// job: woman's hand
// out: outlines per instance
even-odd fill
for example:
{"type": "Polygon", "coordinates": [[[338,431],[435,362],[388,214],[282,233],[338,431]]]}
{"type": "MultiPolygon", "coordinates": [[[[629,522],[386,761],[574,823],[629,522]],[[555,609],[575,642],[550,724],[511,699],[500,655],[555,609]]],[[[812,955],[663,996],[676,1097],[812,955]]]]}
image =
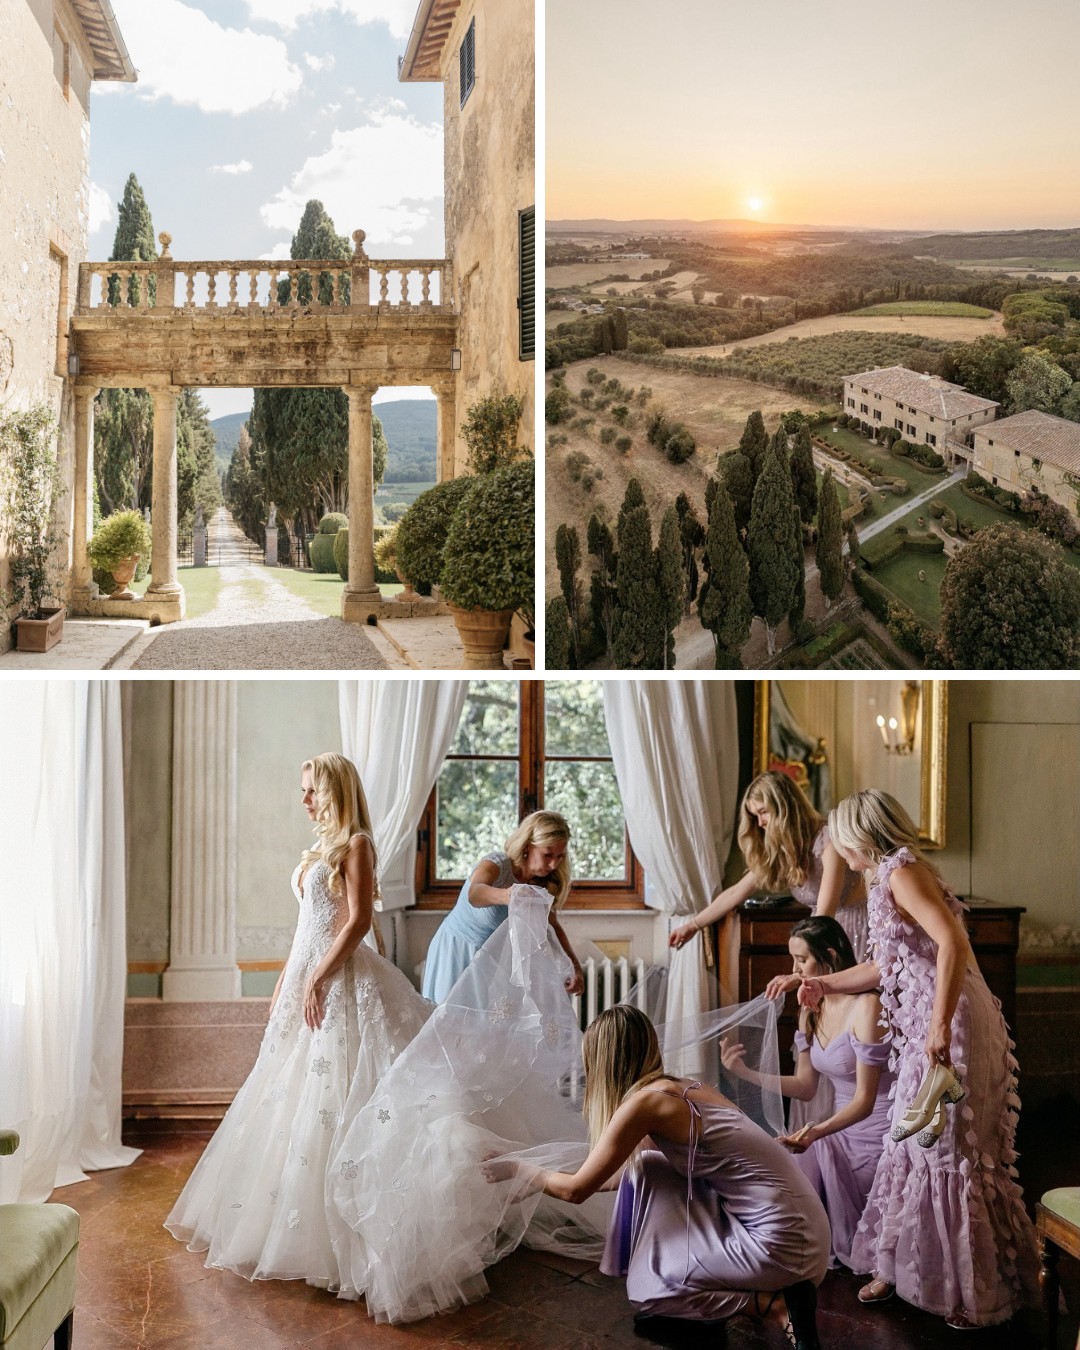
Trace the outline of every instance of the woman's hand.
{"type": "Polygon", "coordinates": [[[826,992],[824,984],[820,977],[811,977],[801,980],[798,991],[797,1000],[799,1006],[813,1010],[818,1006],[824,997],[826,992]]]}
{"type": "Polygon", "coordinates": [[[741,1043],[730,1041],[725,1035],[720,1042],[720,1053],[723,1066],[725,1070],[737,1077],[743,1078],[747,1076],[746,1066],[744,1062],[745,1048],[741,1043]]]}
{"type": "Polygon", "coordinates": [[[580,965],[575,964],[572,974],[563,981],[568,994],[573,995],[579,995],[585,992],[585,981],[583,971],[580,965]]]}
{"type": "Polygon", "coordinates": [[[792,1153],[801,1154],[817,1139],[816,1123],[809,1123],[791,1135],[777,1137],[777,1141],[792,1153]]]}
{"type": "Polygon", "coordinates": [[[701,931],[695,922],[691,922],[674,929],[669,936],[669,946],[676,949],[680,949],[701,931]]]}
{"type": "Polygon", "coordinates": [[[489,1184],[497,1184],[506,1181],[511,1183],[507,1198],[513,1203],[518,1203],[543,1189],[544,1171],[533,1164],[519,1160],[492,1155],[482,1160],[480,1169],[483,1176],[489,1184]]]}
{"type": "Polygon", "coordinates": [[[326,977],[318,977],[313,973],[308,979],[305,986],[303,1000],[303,1012],[306,1025],[313,1031],[321,1027],[324,1015],[324,1008],[326,988],[326,977]]]}
{"type": "Polygon", "coordinates": [[[931,1021],[928,1031],[925,1049],[925,1053],[931,1065],[939,1063],[951,1067],[951,1030],[948,1024],[935,1021],[931,1021]]]}
{"type": "Polygon", "coordinates": [[[800,977],[793,974],[777,976],[770,980],[765,991],[766,998],[773,1000],[782,998],[789,992],[799,986],[801,982],[800,977]]]}

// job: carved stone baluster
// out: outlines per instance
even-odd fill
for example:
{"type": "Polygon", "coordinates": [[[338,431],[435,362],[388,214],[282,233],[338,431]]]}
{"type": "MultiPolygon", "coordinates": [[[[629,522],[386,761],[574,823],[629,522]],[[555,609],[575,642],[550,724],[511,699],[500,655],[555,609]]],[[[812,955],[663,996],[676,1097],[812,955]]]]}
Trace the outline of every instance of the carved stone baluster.
{"type": "Polygon", "coordinates": [[[117,274],[119,279],[119,308],[128,308],[130,305],[130,288],[131,268],[119,270],[117,274]]]}
{"type": "Polygon", "coordinates": [[[237,302],[237,286],[239,269],[230,267],[227,272],[229,281],[229,307],[234,310],[238,307],[237,302]]]}
{"type": "Polygon", "coordinates": [[[185,303],[185,308],[194,308],[194,301],[195,274],[194,270],[189,270],[186,274],[185,303]]]}
{"type": "Polygon", "coordinates": [[[208,273],[208,291],[206,308],[213,309],[217,308],[216,295],[217,273],[211,269],[208,273]]]}
{"type": "Polygon", "coordinates": [[[430,289],[430,285],[431,267],[421,267],[422,289],[422,297],[421,304],[423,308],[431,308],[430,289]]]}
{"type": "Polygon", "coordinates": [[[249,272],[249,291],[248,308],[257,306],[257,295],[259,272],[253,268],[249,272]]]}
{"type": "Polygon", "coordinates": [[[409,278],[409,272],[403,267],[400,274],[401,276],[401,291],[400,302],[403,307],[408,307],[410,304],[408,292],[409,278]]]}
{"type": "Polygon", "coordinates": [[[380,308],[389,308],[388,291],[388,283],[389,269],[386,265],[376,266],[380,277],[380,293],[379,304],[380,308]]]}

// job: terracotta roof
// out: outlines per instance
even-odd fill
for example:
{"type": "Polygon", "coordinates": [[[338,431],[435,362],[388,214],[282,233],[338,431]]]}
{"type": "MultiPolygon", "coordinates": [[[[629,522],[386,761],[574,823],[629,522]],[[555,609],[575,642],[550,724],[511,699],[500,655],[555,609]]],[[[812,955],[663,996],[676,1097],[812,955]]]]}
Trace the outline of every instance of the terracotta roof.
{"type": "Polygon", "coordinates": [[[1080,424],[1036,410],[1029,410],[988,424],[977,429],[977,434],[984,433],[994,441],[994,447],[1016,451],[1069,472],[1080,473],[1080,424]]]}
{"type": "Polygon", "coordinates": [[[970,394],[960,386],[948,382],[937,376],[918,373],[901,366],[893,366],[845,376],[845,380],[939,418],[949,420],[998,407],[996,402],[970,394]]]}
{"type": "Polygon", "coordinates": [[[442,55],[446,40],[453,26],[461,0],[421,0],[403,58],[399,58],[398,77],[401,82],[438,81],[442,79],[442,55]]]}
{"type": "Polygon", "coordinates": [[[137,74],[132,63],[109,0],[69,0],[90,47],[93,59],[92,79],[131,82],[137,81],[137,74]]]}

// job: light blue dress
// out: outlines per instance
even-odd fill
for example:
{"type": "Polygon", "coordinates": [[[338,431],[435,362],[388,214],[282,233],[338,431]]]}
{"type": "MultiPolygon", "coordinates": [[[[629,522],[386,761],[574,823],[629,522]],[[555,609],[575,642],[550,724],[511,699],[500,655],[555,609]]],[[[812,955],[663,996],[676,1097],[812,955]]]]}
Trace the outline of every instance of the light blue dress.
{"type": "MultiPolygon", "coordinates": [[[[423,996],[437,1004],[444,1002],[452,987],[486,941],[508,917],[509,909],[507,905],[473,906],[468,898],[473,872],[463,884],[453,909],[446,916],[437,930],[428,949],[423,982],[423,996]]],[[[498,888],[507,888],[515,884],[510,856],[500,850],[494,850],[480,861],[493,861],[499,869],[497,879],[491,884],[498,888]]]]}

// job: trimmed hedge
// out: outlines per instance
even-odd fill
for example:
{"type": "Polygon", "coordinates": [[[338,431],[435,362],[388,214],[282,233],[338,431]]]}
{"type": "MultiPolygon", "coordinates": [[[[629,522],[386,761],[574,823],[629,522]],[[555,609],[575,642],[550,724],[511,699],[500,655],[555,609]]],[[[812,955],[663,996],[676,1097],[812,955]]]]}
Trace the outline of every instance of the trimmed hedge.
{"type": "Polygon", "coordinates": [[[438,483],[419,495],[398,522],[397,549],[397,562],[403,574],[419,589],[422,584],[429,587],[439,583],[443,565],[443,550],[454,514],[476,479],[463,476],[438,483]]]}

